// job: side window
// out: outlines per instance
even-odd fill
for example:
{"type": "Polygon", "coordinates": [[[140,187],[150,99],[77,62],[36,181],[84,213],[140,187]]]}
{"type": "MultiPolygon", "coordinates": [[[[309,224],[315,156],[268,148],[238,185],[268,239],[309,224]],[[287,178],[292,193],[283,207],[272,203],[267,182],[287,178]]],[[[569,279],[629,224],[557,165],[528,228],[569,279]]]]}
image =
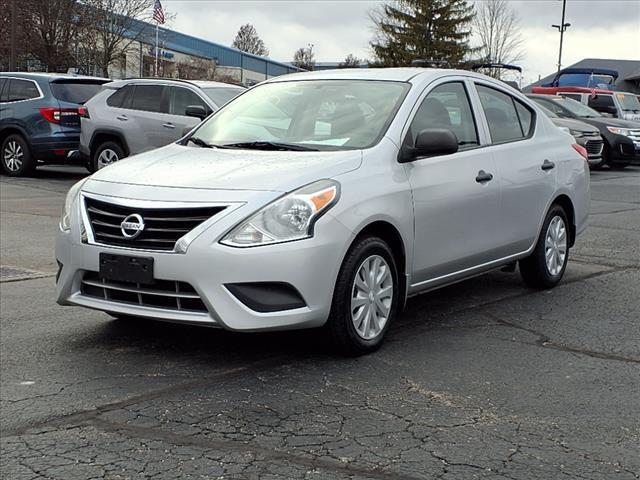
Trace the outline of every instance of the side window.
{"type": "Polygon", "coordinates": [[[40,96],[38,89],[33,81],[26,80],[12,79],[9,83],[8,101],[18,101],[31,99],[36,98],[40,96]]]}
{"type": "Polygon", "coordinates": [[[514,141],[526,138],[531,132],[533,114],[529,109],[509,95],[495,89],[481,85],[476,86],[490,131],[491,137],[493,143],[500,143],[514,141]]]}
{"type": "Polygon", "coordinates": [[[0,78],[0,103],[5,102],[8,91],[8,87],[6,92],[4,92],[5,84],[8,84],[8,80],[4,78],[0,78]]]}
{"type": "Polygon", "coordinates": [[[195,93],[187,88],[175,87],[171,87],[171,96],[169,114],[176,115],[186,116],[186,108],[189,106],[199,105],[205,108],[205,110],[210,111],[209,106],[195,93]]]}
{"type": "Polygon", "coordinates": [[[107,99],[106,104],[112,107],[125,108],[129,108],[131,101],[131,94],[134,88],[132,85],[127,85],[117,90],[111,95],[107,99]]]}
{"type": "Polygon", "coordinates": [[[427,95],[418,109],[411,123],[408,140],[412,146],[416,137],[421,130],[429,128],[447,128],[454,132],[461,147],[479,145],[476,125],[466,90],[462,82],[451,82],[437,86],[427,95]]]}
{"type": "Polygon", "coordinates": [[[588,106],[600,112],[616,115],[617,109],[615,105],[613,97],[610,95],[597,95],[593,96],[590,96],[588,102],[588,106]]]}
{"type": "Polygon", "coordinates": [[[133,95],[131,106],[132,109],[153,112],[161,112],[161,100],[164,87],[161,85],[136,85],[133,95]]]}
{"type": "Polygon", "coordinates": [[[568,98],[581,102],[582,98],[581,94],[575,94],[565,93],[561,93],[560,96],[568,98]]]}

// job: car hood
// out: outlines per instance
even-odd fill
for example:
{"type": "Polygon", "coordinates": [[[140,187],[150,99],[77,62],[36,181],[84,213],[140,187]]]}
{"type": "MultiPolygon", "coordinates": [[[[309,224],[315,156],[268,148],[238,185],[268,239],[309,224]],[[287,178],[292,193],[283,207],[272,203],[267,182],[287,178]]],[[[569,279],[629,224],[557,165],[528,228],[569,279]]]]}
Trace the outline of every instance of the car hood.
{"type": "Polygon", "coordinates": [[[124,184],[165,187],[231,190],[253,190],[286,192],[322,178],[329,178],[358,168],[362,160],[361,150],[320,152],[306,151],[272,151],[254,150],[212,149],[172,144],[164,147],[121,160],[100,170],[91,176],[91,180],[124,184]]]}
{"type": "Polygon", "coordinates": [[[599,126],[614,126],[624,128],[638,129],[640,126],[639,122],[627,120],[615,118],[601,117],[596,117],[594,118],[582,118],[579,120],[588,123],[599,126]]]}
{"type": "Polygon", "coordinates": [[[589,124],[576,119],[560,118],[555,118],[555,117],[551,119],[554,124],[559,127],[565,127],[574,130],[585,132],[599,133],[599,129],[589,124]]]}

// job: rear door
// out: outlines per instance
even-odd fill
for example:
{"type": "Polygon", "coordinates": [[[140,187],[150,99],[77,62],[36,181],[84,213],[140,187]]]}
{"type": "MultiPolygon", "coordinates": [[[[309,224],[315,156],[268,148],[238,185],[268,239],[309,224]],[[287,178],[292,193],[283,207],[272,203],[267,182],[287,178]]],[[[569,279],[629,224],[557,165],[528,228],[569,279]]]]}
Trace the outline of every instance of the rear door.
{"type": "Polygon", "coordinates": [[[475,87],[484,115],[484,120],[490,136],[490,145],[487,150],[492,154],[501,183],[501,202],[499,224],[497,230],[497,244],[500,249],[500,258],[525,252],[537,238],[539,227],[550,199],[556,190],[556,179],[557,169],[555,160],[546,153],[552,149],[551,141],[547,140],[542,126],[536,127],[536,113],[522,102],[497,86],[479,81],[475,81],[475,87]]]}
{"type": "Polygon", "coordinates": [[[184,132],[187,128],[191,129],[200,123],[200,119],[193,117],[186,116],[186,108],[189,106],[202,106],[206,111],[211,112],[211,108],[200,96],[190,89],[185,87],[171,86],[167,88],[169,100],[169,112],[165,117],[165,121],[162,126],[166,129],[166,135],[169,143],[182,137],[184,132]]]}
{"type": "Polygon", "coordinates": [[[429,86],[425,96],[420,101],[404,138],[405,145],[413,146],[415,138],[421,130],[428,128],[447,128],[455,133],[459,142],[459,150],[456,154],[418,159],[405,165],[413,196],[415,223],[413,279],[415,288],[419,289],[444,283],[450,275],[477,266],[495,259],[495,238],[500,214],[499,195],[499,181],[491,152],[482,145],[480,133],[469,98],[468,86],[463,78],[453,77],[429,86]]]}
{"type": "Polygon", "coordinates": [[[132,96],[129,109],[126,113],[122,113],[120,116],[126,119],[121,121],[128,124],[133,123],[141,134],[143,139],[139,139],[139,148],[137,153],[164,146],[172,141],[167,136],[167,130],[163,125],[167,111],[167,102],[164,96],[166,86],[157,84],[136,84],[132,96]]]}

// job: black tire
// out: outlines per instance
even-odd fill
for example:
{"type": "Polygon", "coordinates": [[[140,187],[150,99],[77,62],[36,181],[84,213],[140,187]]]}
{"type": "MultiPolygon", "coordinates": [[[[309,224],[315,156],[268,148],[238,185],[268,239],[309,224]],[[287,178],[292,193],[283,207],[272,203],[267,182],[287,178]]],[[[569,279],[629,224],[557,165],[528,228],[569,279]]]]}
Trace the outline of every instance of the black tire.
{"type": "MultiPolygon", "coordinates": [[[[364,237],[351,247],[344,260],[337,279],[329,319],[325,327],[329,334],[331,340],[339,352],[347,356],[357,356],[373,352],[380,347],[398,309],[400,286],[397,268],[393,254],[389,247],[382,239],[375,237],[364,237]],[[388,268],[389,276],[384,275],[384,282],[376,283],[376,289],[388,285],[389,277],[392,284],[390,302],[384,326],[370,339],[364,337],[358,333],[352,319],[352,296],[356,288],[356,276],[361,268],[365,265],[365,261],[376,259],[381,256],[388,268]]],[[[365,309],[376,308],[374,303],[363,305],[362,315],[366,316],[370,313],[364,313],[365,309]]]]}
{"type": "Polygon", "coordinates": [[[24,138],[18,134],[11,134],[5,138],[0,149],[0,162],[2,166],[2,170],[8,175],[17,177],[32,174],[35,170],[37,162],[32,155],[28,144],[24,138]]]}
{"type": "Polygon", "coordinates": [[[113,153],[117,157],[112,161],[117,161],[122,159],[126,157],[126,154],[122,146],[118,142],[114,141],[107,141],[100,144],[94,151],[92,156],[90,165],[87,169],[91,172],[94,172],[107,165],[100,161],[100,157],[105,151],[109,151],[113,153]]]}
{"type": "Polygon", "coordinates": [[[570,227],[566,213],[562,207],[556,204],[551,207],[545,219],[535,247],[530,256],[524,259],[519,261],[520,274],[526,285],[532,288],[543,289],[550,289],[557,285],[563,277],[569,257],[570,227]],[[554,272],[550,271],[546,259],[547,248],[546,243],[547,235],[551,233],[549,227],[556,217],[560,218],[564,227],[565,253],[563,262],[558,262],[559,271],[554,272]]]}

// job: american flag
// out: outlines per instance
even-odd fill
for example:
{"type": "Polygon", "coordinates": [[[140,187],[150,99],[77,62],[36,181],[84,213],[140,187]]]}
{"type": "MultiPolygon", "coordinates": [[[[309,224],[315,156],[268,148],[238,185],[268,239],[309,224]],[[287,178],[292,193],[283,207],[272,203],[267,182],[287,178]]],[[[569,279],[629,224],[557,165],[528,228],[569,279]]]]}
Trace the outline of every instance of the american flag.
{"type": "Polygon", "coordinates": [[[164,24],[165,22],[165,18],[162,6],[160,0],[155,0],[153,15],[153,18],[156,22],[160,24],[164,24]]]}

